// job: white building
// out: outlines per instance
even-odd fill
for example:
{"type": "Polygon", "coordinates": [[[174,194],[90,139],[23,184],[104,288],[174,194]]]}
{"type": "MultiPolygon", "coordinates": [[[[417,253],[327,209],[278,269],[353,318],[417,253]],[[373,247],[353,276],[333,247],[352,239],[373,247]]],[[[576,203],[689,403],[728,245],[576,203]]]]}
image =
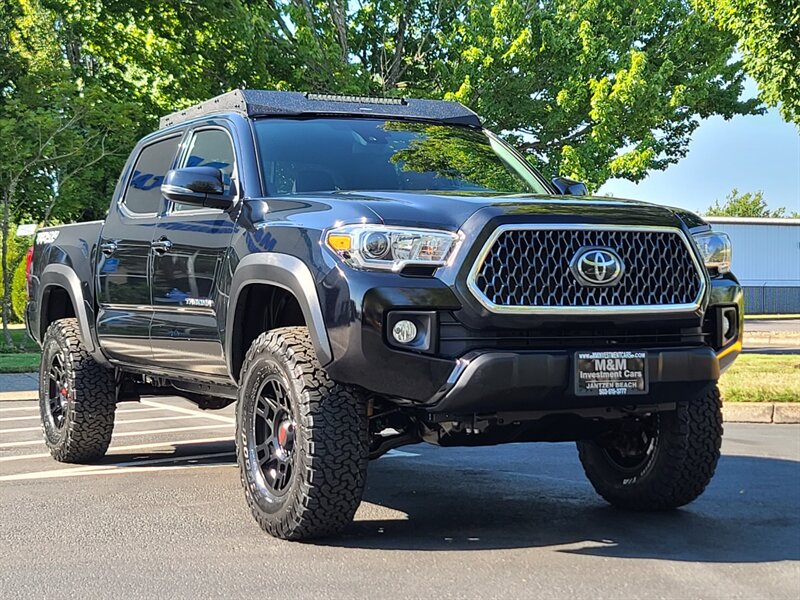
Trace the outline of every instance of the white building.
{"type": "Polygon", "coordinates": [[[747,313],[800,313],[800,219],[769,218],[705,217],[715,230],[726,232],[731,238],[733,249],[732,270],[745,289],[745,309],[747,313]]]}

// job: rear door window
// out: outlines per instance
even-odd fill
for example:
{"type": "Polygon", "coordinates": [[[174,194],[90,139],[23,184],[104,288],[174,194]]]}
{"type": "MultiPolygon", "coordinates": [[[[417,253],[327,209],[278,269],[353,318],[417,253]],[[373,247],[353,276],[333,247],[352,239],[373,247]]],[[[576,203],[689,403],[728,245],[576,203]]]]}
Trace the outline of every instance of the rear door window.
{"type": "Polygon", "coordinates": [[[124,197],[123,204],[128,211],[137,215],[150,215],[160,212],[162,200],[161,187],[167,172],[173,165],[181,136],[175,136],[152,143],[143,148],[138,157],[124,197]]]}

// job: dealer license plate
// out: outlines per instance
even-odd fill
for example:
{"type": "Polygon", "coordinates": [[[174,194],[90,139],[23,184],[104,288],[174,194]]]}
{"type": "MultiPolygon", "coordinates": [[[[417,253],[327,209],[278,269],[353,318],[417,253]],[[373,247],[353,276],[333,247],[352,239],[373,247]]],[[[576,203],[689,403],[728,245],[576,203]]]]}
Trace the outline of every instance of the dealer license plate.
{"type": "Polygon", "coordinates": [[[644,394],[648,392],[646,351],[618,351],[614,352],[575,352],[575,394],[581,396],[618,396],[644,394]]]}

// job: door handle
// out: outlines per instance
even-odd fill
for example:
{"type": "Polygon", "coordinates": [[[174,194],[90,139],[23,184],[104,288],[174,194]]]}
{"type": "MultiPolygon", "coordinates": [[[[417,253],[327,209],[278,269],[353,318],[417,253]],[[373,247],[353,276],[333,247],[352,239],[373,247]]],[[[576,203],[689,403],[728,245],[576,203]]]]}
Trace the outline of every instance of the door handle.
{"type": "Polygon", "coordinates": [[[169,239],[165,238],[161,238],[161,239],[151,242],[151,248],[158,254],[163,254],[169,251],[172,247],[172,243],[169,239]]]}
{"type": "Polygon", "coordinates": [[[113,241],[108,241],[110,242],[105,242],[100,245],[100,249],[104,256],[110,256],[114,254],[117,250],[118,246],[117,242],[113,241]]]}

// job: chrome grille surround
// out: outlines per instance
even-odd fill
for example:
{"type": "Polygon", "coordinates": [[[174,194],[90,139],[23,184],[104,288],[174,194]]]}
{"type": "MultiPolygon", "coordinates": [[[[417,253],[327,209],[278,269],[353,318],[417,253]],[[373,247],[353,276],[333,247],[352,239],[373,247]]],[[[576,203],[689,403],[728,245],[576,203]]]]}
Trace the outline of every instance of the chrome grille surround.
{"type": "Polygon", "coordinates": [[[698,262],[695,250],[684,232],[677,227],[568,224],[539,225],[507,224],[498,227],[486,241],[468,275],[467,284],[471,292],[484,307],[493,313],[558,314],[595,314],[689,312],[700,309],[708,285],[706,269],[698,262]],[[580,249],[588,246],[607,247],[619,253],[626,266],[626,272],[616,286],[590,287],[579,284],[570,269],[570,261],[580,249]]]}

